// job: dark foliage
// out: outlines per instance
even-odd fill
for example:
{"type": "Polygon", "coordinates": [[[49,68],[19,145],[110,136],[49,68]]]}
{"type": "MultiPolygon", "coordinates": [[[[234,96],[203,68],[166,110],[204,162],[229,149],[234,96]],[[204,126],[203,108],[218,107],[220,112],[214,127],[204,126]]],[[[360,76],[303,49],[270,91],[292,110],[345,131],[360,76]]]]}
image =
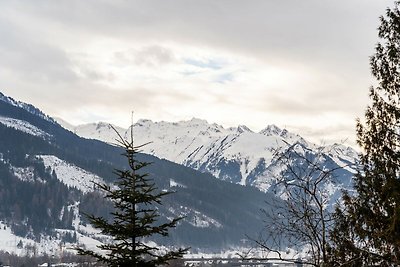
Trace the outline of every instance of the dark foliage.
{"type": "Polygon", "coordinates": [[[88,215],[88,219],[93,226],[101,230],[103,234],[113,237],[114,241],[108,244],[103,244],[97,247],[106,252],[106,256],[102,254],[89,250],[77,248],[79,255],[88,255],[96,258],[101,262],[105,263],[109,266],[130,266],[135,267],[156,266],[166,264],[171,260],[182,257],[188,249],[179,249],[175,251],[163,252],[157,247],[148,244],[149,238],[154,235],[168,236],[168,232],[170,228],[174,228],[181,218],[177,218],[160,224],[157,205],[161,205],[161,198],[170,192],[158,191],[153,180],[149,178],[147,174],[139,173],[149,163],[137,161],[136,157],[138,152],[138,147],[133,147],[133,142],[120,141],[125,151],[124,155],[127,159],[129,164],[129,169],[125,170],[116,170],[117,180],[112,187],[107,184],[98,184],[101,190],[105,192],[105,197],[113,203],[115,210],[111,213],[112,217],[111,221],[104,218],[92,215],[88,215]]]}
{"type": "Polygon", "coordinates": [[[365,123],[359,121],[357,125],[358,142],[362,149],[362,153],[360,158],[362,167],[356,176],[354,181],[356,194],[344,194],[344,208],[336,210],[336,226],[332,234],[333,244],[331,253],[333,265],[342,266],[400,266],[400,260],[400,122],[400,3],[396,2],[394,8],[387,9],[386,16],[381,17],[381,24],[378,29],[381,42],[376,46],[375,55],[371,57],[371,69],[378,82],[378,86],[370,88],[370,96],[372,103],[365,112],[365,123]]]}

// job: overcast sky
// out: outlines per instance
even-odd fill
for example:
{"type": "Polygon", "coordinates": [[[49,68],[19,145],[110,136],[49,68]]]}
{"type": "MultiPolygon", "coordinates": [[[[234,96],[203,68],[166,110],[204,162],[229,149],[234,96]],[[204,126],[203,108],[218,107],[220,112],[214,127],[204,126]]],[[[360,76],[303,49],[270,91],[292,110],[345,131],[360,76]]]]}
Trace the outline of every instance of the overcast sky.
{"type": "Polygon", "coordinates": [[[0,91],[16,99],[31,103],[50,115],[60,117],[73,124],[103,121],[126,127],[130,124],[131,111],[135,111],[135,119],[144,118],[155,120],[178,121],[196,117],[228,127],[244,124],[256,132],[271,124],[287,128],[315,142],[340,142],[348,138],[347,144],[355,141],[355,119],[362,116],[368,101],[368,88],[374,81],[369,69],[369,57],[374,53],[380,16],[393,1],[381,0],[198,0],[154,0],[133,1],[121,0],[9,1],[1,0],[0,5],[0,91]]]}

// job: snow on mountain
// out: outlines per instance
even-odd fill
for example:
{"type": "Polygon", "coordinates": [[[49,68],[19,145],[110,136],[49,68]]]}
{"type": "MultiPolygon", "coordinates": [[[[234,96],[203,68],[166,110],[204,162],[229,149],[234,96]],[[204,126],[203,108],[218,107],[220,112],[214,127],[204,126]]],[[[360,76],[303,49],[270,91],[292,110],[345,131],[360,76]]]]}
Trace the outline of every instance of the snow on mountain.
{"type": "Polygon", "coordinates": [[[72,131],[73,131],[73,130],[75,126],[66,121],[61,118],[57,117],[53,117],[54,120],[65,129],[72,131]]]}
{"type": "MultiPolygon", "coordinates": [[[[0,241],[4,239],[17,239],[19,234],[23,243],[38,247],[38,251],[47,251],[51,253],[64,240],[75,240],[88,246],[98,244],[102,237],[81,220],[80,212],[99,212],[108,212],[107,204],[96,206],[99,201],[96,194],[92,194],[93,181],[101,183],[101,177],[107,177],[114,168],[122,165],[118,157],[121,151],[111,146],[91,140],[82,139],[68,131],[64,131],[59,124],[69,127],[71,131],[88,138],[102,139],[113,144],[119,135],[106,123],[91,124],[78,127],[43,119],[44,114],[33,107],[28,110],[28,106],[0,94],[0,129],[3,134],[1,140],[0,163],[7,198],[1,207],[8,212],[3,212],[1,220],[7,226],[0,234],[0,241]],[[43,244],[34,241],[35,237],[44,240],[43,244]],[[18,130],[34,136],[28,138],[26,134],[18,134],[18,130]],[[17,205],[19,213],[14,215],[17,205]]],[[[161,190],[177,191],[177,195],[167,196],[160,209],[161,218],[174,218],[171,207],[177,215],[187,216],[179,224],[171,238],[167,240],[154,240],[168,246],[178,241],[189,246],[214,250],[240,244],[246,231],[255,231],[263,227],[258,212],[265,204],[265,199],[275,198],[272,194],[265,194],[251,187],[244,187],[222,182],[209,175],[143,154],[137,156],[148,162],[156,162],[148,168],[161,190]],[[227,201],[220,201],[221,196],[227,201]]],[[[228,177],[226,169],[215,166],[213,160],[224,156],[225,151],[241,136],[256,134],[244,126],[228,129],[196,119],[190,121],[175,123],[162,122],[156,123],[146,120],[140,120],[132,130],[137,145],[147,141],[157,141],[144,147],[145,152],[189,165],[203,165],[203,171],[214,166],[213,173],[220,173],[220,177],[228,177]]],[[[120,134],[129,138],[130,132],[122,128],[114,127],[120,134]]],[[[15,241],[13,247],[5,250],[12,251],[15,247],[15,241]]],[[[228,150],[227,154],[237,152],[228,150]]]]}
{"type": "Polygon", "coordinates": [[[49,168],[54,171],[57,177],[61,182],[70,187],[74,187],[81,191],[85,193],[91,191],[93,191],[94,183],[103,183],[103,179],[94,174],[93,174],[78,167],[68,163],[52,155],[41,155],[37,157],[39,157],[42,159],[46,168],[49,168]]]}
{"type": "Polygon", "coordinates": [[[170,180],[170,188],[175,187],[187,188],[187,186],[177,182],[175,180],[171,179],[170,180]]]}
{"type": "MultiPolygon", "coordinates": [[[[82,223],[80,211],[79,202],[74,203],[65,208],[73,212],[73,219],[72,228],[64,229],[54,229],[54,235],[41,234],[40,237],[31,235],[22,236],[18,235],[11,230],[9,224],[0,220],[0,250],[7,251],[22,256],[26,255],[30,256],[48,254],[57,256],[61,256],[64,251],[75,252],[74,247],[79,246],[84,246],[98,252],[102,252],[96,247],[106,241],[110,241],[110,237],[103,234],[97,229],[93,228],[90,224],[82,223]],[[65,236],[76,236],[76,242],[72,243],[66,242],[65,236]]],[[[93,190],[93,182],[103,183],[103,179],[91,173],[52,155],[38,155],[34,157],[43,160],[45,168],[55,172],[58,179],[67,186],[76,188],[82,192],[86,193],[93,190]]],[[[37,182],[46,184],[47,181],[35,176],[35,169],[32,167],[16,167],[11,165],[10,167],[14,175],[20,180],[32,183],[37,182]]],[[[59,216],[61,220],[65,211],[66,210],[62,210],[59,216]]]]}
{"type": "MultiPolygon", "coordinates": [[[[169,211],[177,217],[181,217],[185,218],[184,220],[188,222],[190,224],[195,227],[202,228],[208,228],[210,227],[219,228],[223,227],[221,223],[220,223],[216,220],[198,211],[197,211],[190,207],[180,207],[179,211],[174,209],[175,208],[170,208],[169,211]]],[[[168,219],[173,219],[173,217],[172,217],[168,219]]]]}
{"type": "Polygon", "coordinates": [[[288,146],[287,142],[284,137],[272,132],[265,134],[255,133],[245,126],[239,126],[235,128],[226,129],[219,125],[215,124],[210,124],[203,120],[195,119],[188,121],[182,121],[177,123],[161,122],[153,122],[149,120],[139,120],[133,127],[133,135],[137,144],[150,143],[143,147],[143,152],[155,155],[158,157],[163,158],[203,171],[210,172],[221,179],[244,185],[249,184],[248,177],[251,172],[256,168],[260,159],[266,159],[267,163],[272,160],[274,152],[278,149],[288,146]],[[236,169],[231,171],[228,169],[236,169]]]}
{"type": "MultiPolygon", "coordinates": [[[[162,158],[205,172],[209,172],[220,179],[243,185],[250,185],[255,186],[264,191],[268,190],[274,179],[282,171],[282,167],[278,167],[274,162],[278,154],[285,151],[289,146],[297,144],[315,154],[322,153],[331,159],[332,164],[344,167],[350,173],[355,171],[352,167],[358,155],[354,149],[337,144],[323,147],[310,143],[300,136],[271,124],[257,134],[244,125],[236,127],[226,128],[217,124],[211,124],[204,120],[194,118],[191,120],[171,123],[163,121],[157,122],[142,119],[133,125],[132,129],[127,130],[120,128],[116,128],[119,133],[126,138],[130,138],[131,130],[135,141],[137,145],[149,143],[142,148],[143,152],[162,158]]],[[[83,137],[97,139],[107,142],[113,142],[118,136],[107,123],[80,125],[73,128],[74,132],[83,137]]]]}
{"type": "MultiPolygon", "coordinates": [[[[39,241],[31,239],[26,237],[22,237],[15,235],[7,225],[0,221],[0,250],[5,251],[16,254],[21,256],[25,255],[29,256],[33,256],[37,254],[45,254],[45,253],[58,255],[61,251],[60,249],[61,239],[58,240],[53,238],[52,240],[43,236],[39,241]]],[[[73,244],[69,244],[69,246],[73,247],[73,244]]]]}
{"type": "Polygon", "coordinates": [[[118,138],[118,134],[116,134],[115,129],[120,135],[125,135],[127,130],[117,126],[107,123],[102,122],[96,123],[92,123],[75,126],[60,118],[55,118],[56,122],[66,129],[72,132],[77,134],[82,137],[89,139],[95,139],[103,141],[111,144],[115,144],[118,138]]]}
{"type": "Polygon", "coordinates": [[[13,106],[22,108],[30,113],[42,118],[52,123],[55,123],[55,120],[49,116],[43,113],[42,111],[30,104],[25,103],[20,101],[14,100],[13,98],[6,96],[0,92],[0,101],[2,101],[12,105],[13,106]]]}
{"type": "Polygon", "coordinates": [[[350,147],[347,147],[343,145],[339,144],[332,144],[334,145],[330,145],[323,147],[323,152],[330,156],[339,166],[343,166],[346,170],[352,173],[355,173],[355,169],[351,167],[353,166],[355,161],[358,157],[358,155],[356,151],[350,147]]]}
{"type": "Polygon", "coordinates": [[[259,134],[267,136],[279,136],[284,139],[284,140],[290,144],[292,144],[296,142],[303,144],[307,146],[314,146],[315,149],[317,147],[313,144],[308,142],[303,138],[300,135],[289,132],[287,129],[281,129],[275,125],[268,125],[268,126],[259,132],[259,134]]]}
{"type": "Polygon", "coordinates": [[[37,181],[43,183],[47,182],[46,181],[41,179],[42,178],[35,178],[34,169],[33,167],[28,167],[24,168],[20,167],[11,167],[14,174],[14,175],[22,181],[34,182],[37,181]]]}
{"type": "Polygon", "coordinates": [[[74,252],[74,248],[78,245],[84,246],[98,252],[101,252],[97,245],[101,245],[101,242],[110,238],[98,233],[100,232],[89,225],[82,225],[78,215],[76,219],[78,222],[75,229],[55,229],[55,233],[52,237],[43,235],[39,238],[33,239],[29,237],[23,237],[16,235],[6,223],[0,221],[0,250],[9,252],[21,256],[28,256],[32,257],[38,255],[53,255],[57,257],[62,257],[62,255],[65,251],[74,252]],[[66,234],[76,235],[77,241],[76,243],[65,242],[63,238],[66,234]]]}
{"type": "Polygon", "coordinates": [[[28,122],[22,120],[5,117],[0,116],[0,123],[15,129],[35,136],[38,136],[44,139],[48,138],[51,136],[49,134],[41,130],[28,122]]]}

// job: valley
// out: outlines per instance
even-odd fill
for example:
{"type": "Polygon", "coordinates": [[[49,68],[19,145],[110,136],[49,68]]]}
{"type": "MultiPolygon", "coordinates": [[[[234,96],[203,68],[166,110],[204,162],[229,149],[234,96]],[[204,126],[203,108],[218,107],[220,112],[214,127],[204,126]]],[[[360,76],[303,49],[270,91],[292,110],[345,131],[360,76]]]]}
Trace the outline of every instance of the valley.
{"type": "MultiPolygon", "coordinates": [[[[325,168],[337,168],[342,165],[347,168],[339,168],[335,182],[330,181],[322,185],[329,191],[330,207],[338,200],[340,190],[349,188],[353,171],[352,167],[356,159],[356,151],[342,145],[318,146],[308,142],[301,137],[272,125],[257,134],[244,126],[226,129],[219,125],[196,119],[174,123],[140,120],[130,129],[115,128],[127,139],[132,131],[136,144],[150,143],[142,148],[139,160],[153,163],[145,168],[160,190],[176,191],[166,197],[158,208],[161,218],[184,217],[168,238],[157,237],[147,242],[155,242],[161,247],[179,246],[191,247],[190,255],[205,254],[215,255],[223,251],[239,252],[248,250],[254,245],[247,237],[256,235],[269,223],[260,210],[273,213],[273,208],[266,203],[278,203],[285,195],[277,180],[287,167],[279,163],[276,156],[292,147],[300,152],[300,157],[293,160],[293,164],[300,164],[307,157],[325,168]]],[[[125,167],[120,148],[114,145],[116,134],[110,126],[104,123],[92,124],[65,129],[53,119],[31,106],[0,94],[0,152],[1,158],[0,165],[2,188],[0,195],[2,202],[0,212],[2,224],[0,235],[5,240],[0,246],[1,250],[27,255],[58,254],[65,250],[73,252],[73,247],[77,245],[95,249],[97,244],[110,240],[88,224],[83,214],[90,213],[107,217],[113,208],[95,188],[94,183],[111,183],[115,177],[112,170],[125,167]]]]}

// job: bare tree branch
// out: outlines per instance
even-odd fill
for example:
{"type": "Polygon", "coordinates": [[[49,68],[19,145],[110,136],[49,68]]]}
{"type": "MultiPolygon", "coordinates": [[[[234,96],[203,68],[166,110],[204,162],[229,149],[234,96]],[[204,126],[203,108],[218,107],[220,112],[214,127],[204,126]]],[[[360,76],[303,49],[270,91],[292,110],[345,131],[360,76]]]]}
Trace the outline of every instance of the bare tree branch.
{"type": "Polygon", "coordinates": [[[281,199],[274,199],[267,202],[268,210],[261,210],[264,216],[265,227],[257,238],[249,238],[260,248],[274,254],[275,259],[288,262],[308,264],[314,266],[321,266],[322,262],[327,262],[328,235],[333,223],[332,212],[328,209],[330,197],[327,185],[336,183],[335,172],[351,165],[350,164],[327,169],[324,164],[327,158],[322,148],[316,153],[295,142],[282,153],[275,153],[275,164],[282,169],[278,177],[275,177],[276,183],[281,199]],[[297,250],[296,258],[289,259],[281,253],[289,247],[297,250]],[[300,260],[301,255],[306,258],[300,260]],[[299,249],[306,249],[304,252],[299,249]]]}

